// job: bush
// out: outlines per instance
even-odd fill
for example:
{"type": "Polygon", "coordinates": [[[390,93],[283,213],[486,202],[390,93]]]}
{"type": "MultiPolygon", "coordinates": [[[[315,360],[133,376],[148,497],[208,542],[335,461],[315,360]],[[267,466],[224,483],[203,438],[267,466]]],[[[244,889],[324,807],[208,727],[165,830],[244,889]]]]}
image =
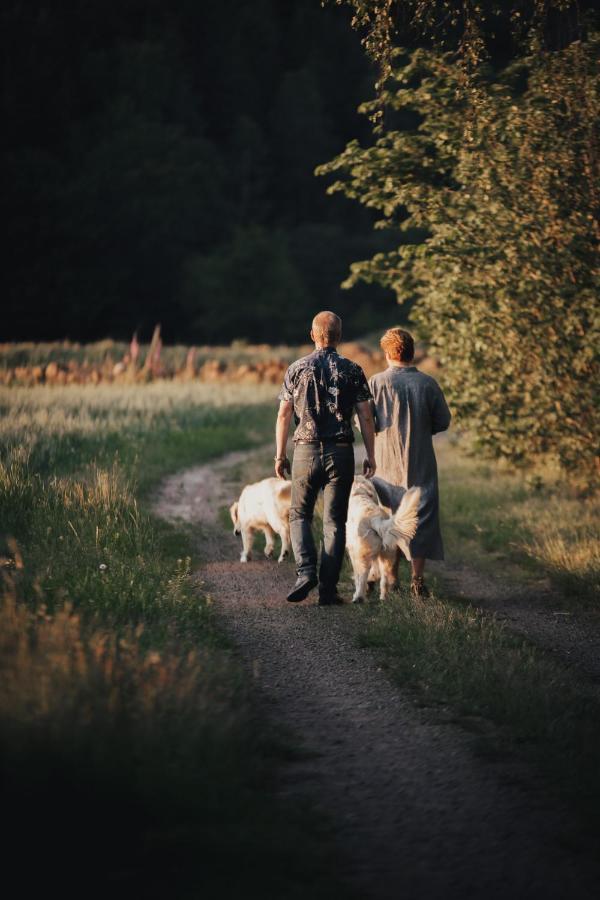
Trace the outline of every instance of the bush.
{"type": "MultiPolygon", "coordinates": [[[[473,428],[480,445],[492,454],[523,463],[545,456],[556,457],[562,466],[587,482],[593,478],[597,424],[595,386],[600,319],[596,304],[598,274],[597,169],[594,124],[598,122],[600,80],[593,66],[598,39],[554,53],[541,52],[508,68],[500,79],[465,83],[464,72],[450,55],[418,50],[409,57],[397,51],[392,82],[381,98],[390,116],[404,130],[389,130],[366,150],[353,141],[340,156],[319,170],[321,174],[340,171],[345,177],[330,187],[383,212],[379,227],[425,228],[426,240],[353,265],[348,287],[361,278],[393,288],[400,303],[417,298],[412,317],[444,366],[444,383],[460,422],[473,428]]],[[[368,113],[375,112],[380,99],[362,107],[368,113]]]]}

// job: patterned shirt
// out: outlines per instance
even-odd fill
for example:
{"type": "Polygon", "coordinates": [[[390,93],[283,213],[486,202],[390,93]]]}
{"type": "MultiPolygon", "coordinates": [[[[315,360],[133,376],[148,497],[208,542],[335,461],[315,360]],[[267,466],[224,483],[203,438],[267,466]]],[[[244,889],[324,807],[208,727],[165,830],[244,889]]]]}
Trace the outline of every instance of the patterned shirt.
{"type": "Polygon", "coordinates": [[[303,441],[331,440],[339,442],[353,442],[354,438],[351,422],[351,418],[355,404],[371,399],[372,396],[362,369],[355,363],[341,356],[331,347],[326,347],[298,360],[289,366],[279,396],[279,401],[293,401],[296,427],[294,442],[303,441]]]}

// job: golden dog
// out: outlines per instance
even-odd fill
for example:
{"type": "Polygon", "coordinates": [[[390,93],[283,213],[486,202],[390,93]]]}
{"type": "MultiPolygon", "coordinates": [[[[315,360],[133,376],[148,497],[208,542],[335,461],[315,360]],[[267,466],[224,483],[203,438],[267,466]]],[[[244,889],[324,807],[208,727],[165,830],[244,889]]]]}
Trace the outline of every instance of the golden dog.
{"type": "Polygon", "coordinates": [[[396,513],[392,515],[380,503],[374,485],[365,477],[356,475],[351,492],[346,530],[347,550],[352,564],[355,584],[355,591],[352,602],[360,602],[365,599],[369,582],[379,578],[381,599],[386,599],[389,590],[395,586],[397,579],[397,555],[399,549],[410,560],[409,544],[417,529],[420,494],[419,488],[412,488],[406,491],[396,513]]]}

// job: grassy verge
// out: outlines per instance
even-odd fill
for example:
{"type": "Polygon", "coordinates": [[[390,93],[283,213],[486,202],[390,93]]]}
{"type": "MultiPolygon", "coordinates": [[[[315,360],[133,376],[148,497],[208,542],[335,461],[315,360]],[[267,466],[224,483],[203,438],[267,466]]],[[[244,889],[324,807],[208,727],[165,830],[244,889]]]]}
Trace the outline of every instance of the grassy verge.
{"type": "Polygon", "coordinates": [[[405,587],[388,603],[359,610],[362,644],[383,650],[389,673],[402,685],[409,688],[423,705],[450,707],[457,722],[481,735],[481,747],[487,751],[516,752],[534,763],[547,777],[550,784],[584,817],[596,835],[600,837],[600,773],[597,762],[600,745],[600,702],[596,691],[576,680],[573,675],[523,639],[513,634],[500,623],[471,607],[436,598],[425,601],[413,601],[405,587]]]}
{"type": "Polygon", "coordinates": [[[0,608],[0,766],[5,820],[11,823],[10,868],[24,891],[60,884],[62,895],[195,896],[299,897],[332,895],[331,860],[325,857],[322,829],[305,810],[285,808],[274,796],[274,775],[286,749],[257,713],[242,674],[191,579],[187,536],[152,519],[137,502],[161,474],[226,451],[264,442],[274,423],[271,393],[168,384],[106,389],[68,388],[3,391],[0,400],[8,414],[1,425],[0,506],[3,581],[0,608]]]}
{"type": "Polygon", "coordinates": [[[515,473],[498,464],[478,462],[448,440],[436,443],[440,474],[442,521],[447,557],[492,574],[501,572],[503,578],[526,583],[546,574],[564,594],[565,601],[593,608],[600,593],[600,520],[597,496],[580,497],[550,471],[546,477],[529,479],[521,473],[515,473]]]}

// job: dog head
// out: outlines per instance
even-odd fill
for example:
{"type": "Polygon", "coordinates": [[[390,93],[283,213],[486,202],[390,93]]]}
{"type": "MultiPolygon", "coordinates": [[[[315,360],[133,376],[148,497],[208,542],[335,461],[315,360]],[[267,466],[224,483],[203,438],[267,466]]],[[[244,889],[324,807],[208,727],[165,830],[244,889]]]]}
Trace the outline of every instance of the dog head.
{"type": "Polygon", "coordinates": [[[234,527],[233,530],[235,535],[241,535],[241,527],[238,512],[239,508],[239,504],[236,500],[231,506],[229,511],[232,521],[234,527]]]}

